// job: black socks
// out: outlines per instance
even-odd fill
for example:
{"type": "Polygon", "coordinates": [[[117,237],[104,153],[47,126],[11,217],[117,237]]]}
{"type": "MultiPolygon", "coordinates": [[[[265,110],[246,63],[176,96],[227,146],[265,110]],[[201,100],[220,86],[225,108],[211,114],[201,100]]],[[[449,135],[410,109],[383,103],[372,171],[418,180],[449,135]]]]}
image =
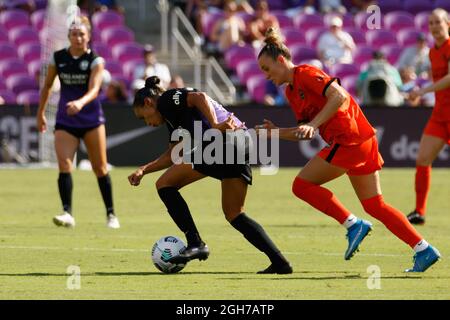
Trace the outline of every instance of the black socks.
{"type": "Polygon", "coordinates": [[[112,185],[111,180],[109,174],[106,175],[102,177],[98,177],[98,183],[102,196],[106,209],[106,213],[107,215],[112,214],[114,214],[113,200],[112,195],[112,185]]]}
{"type": "Polygon", "coordinates": [[[202,241],[199,234],[190,212],[189,208],[187,204],[179,192],[175,187],[165,187],[157,190],[161,199],[165,205],[167,209],[169,214],[180,230],[185,233],[188,244],[188,246],[196,246],[201,245],[202,241]]]}
{"type": "Polygon", "coordinates": [[[71,173],[59,173],[58,181],[58,185],[59,193],[63,208],[64,211],[69,213],[70,214],[71,214],[72,208],[72,193],[73,185],[72,180],[71,173]]]}
{"type": "Polygon", "coordinates": [[[271,240],[262,227],[255,221],[248,217],[245,213],[241,213],[240,215],[230,222],[233,227],[237,230],[242,233],[245,238],[254,246],[258,249],[266,254],[269,258],[272,263],[277,266],[287,264],[288,262],[276,246],[271,240]]]}

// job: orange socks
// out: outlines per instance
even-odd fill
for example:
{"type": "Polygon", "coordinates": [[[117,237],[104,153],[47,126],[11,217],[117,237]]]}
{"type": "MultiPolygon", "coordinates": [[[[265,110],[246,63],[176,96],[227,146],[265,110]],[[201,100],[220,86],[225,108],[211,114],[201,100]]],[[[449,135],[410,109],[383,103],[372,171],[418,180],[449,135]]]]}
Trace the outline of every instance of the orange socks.
{"type": "Polygon", "coordinates": [[[416,196],[416,207],[415,211],[421,215],[425,215],[426,205],[427,198],[430,187],[431,175],[431,166],[416,166],[415,186],[416,196]]]}
{"type": "Polygon", "coordinates": [[[424,238],[417,232],[404,215],[403,213],[385,203],[384,203],[382,195],[380,195],[361,201],[361,202],[365,211],[375,218],[380,221],[396,236],[413,248],[424,238]]]}
{"type": "Polygon", "coordinates": [[[341,224],[349,217],[351,213],[342,205],[334,194],[327,189],[297,177],[294,181],[292,186],[292,190],[295,195],[299,198],[305,201],[315,208],[324,213],[334,218],[341,224]]]}

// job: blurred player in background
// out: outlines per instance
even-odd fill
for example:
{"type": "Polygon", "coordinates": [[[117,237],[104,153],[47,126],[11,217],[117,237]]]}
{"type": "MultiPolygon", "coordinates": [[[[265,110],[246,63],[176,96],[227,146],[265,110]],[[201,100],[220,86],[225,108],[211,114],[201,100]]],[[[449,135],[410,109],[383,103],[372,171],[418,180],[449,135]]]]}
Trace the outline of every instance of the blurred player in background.
{"type": "Polygon", "coordinates": [[[59,171],[58,186],[63,208],[63,213],[52,218],[56,226],[75,227],[75,220],[72,214],[72,192],[73,186],[71,174],[73,160],[81,139],[84,141],[93,170],[98,179],[98,183],[106,209],[108,227],[116,229],[121,226],[114,212],[111,180],[107,170],[105,122],[100,102],[97,97],[102,83],[102,75],[104,68],[104,60],[93,52],[88,46],[91,28],[89,21],[86,17],[78,17],[70,26],[68,35],[70,43],[69,47],[55,52],[49,64],[45,83],[42,89],[37,117],[37,127],[40,132],[45,132],[47,128],[47,121],[45,115],[45,111],[49,96],[54,80],[58,74],[61,85],[61,90],[54,133],[55,137],[55,148],[58,161],[59,171]]]}
{"type": "MultiPolygon", "coordinates": [[[[252,172],[247,160],[244,164],[236,162],[231,163],[225,162],[226,154],[223,154],[223,163],[206,164],[203,158],[201,162],[174,164],[171,156],[172,150],[178,142],[170,140],[170,148],[155,160],[139,168],[127,178],[131,185],[138,186],[144,175],[161,170],[167,169],[156,183],[158,194],[167,208],[169,214],[181,231],[185,234],[188,244],[186,249],[178,256],[168,262],[185,263],[193,259],[206,260],[209,255],[209,248],[202,240],[192,217],[188,206],[178,190],[207,176],[221,180],[222,192],[222,209],[228,222],[237,230],[254,246],[267,255],[271,262],[270,266],[264,270],[257,272],[265,274],[288,274],[293,272],[291,266],[260,225],[244,213],[244,206],[248,185],[252,183],[252,172]]],[[[133,105],[134,111],[137,117],[144,120],[149,126],[155,127],[166,123],[170,136],[175,130],[182,128],[189,131],[190,135],[195,137],[194,124],[201,124],[203,131],[213,128],[217,129],[224,133],[226,129],[233,130],[244,130],[240,133],[245,133],[246,128],[242,122],[218,103],[210,98],[205,94],[189,88],[182,88],[165,91],[160,84],[160,79],[155,76],[146,79],[145,87],[141,89],[136,93],[133,105]]],[[[182,150],[186,154],[193,154],[198,147],[200,151],[209,144],[203,140],[196,143],[192,150],[182,150]]]]}
{"type": "MultiPolygon", "coordinates": [[[[291,128],[279,128],[279,135],[281,139],[296,141],[303,139],[311,139],[319,129],[321,137],[330,145],[323,149],[305,165],[293,182],[292,189],[296,196],[322,212],[334,218],[347,229],[348,247],[344,256],[346,260],[351,259],[362,241],[372,229],[371,223],[356,217],[343,206],[334,194],[320,185],[347,174],[365,211],[380,221],[393,233],[415,250],[414,265],[410,272],[423,272],[440,258],[439,252],[425,241],[401,212],[385,203],[382,196],[378,172],[384,163],[379,153],[375,130],[366,119],[358,105],[345,89],[340,86],[338,78],[332,78],[318,68],[308,65],[295,66],[292,62],[289,50],[282,42],[276,30],[270,29],[266,35],[265,44],[258,57],[259,66],[270,81],[279,86],[286,83],[286,94],[298,122],[298,126],[291,128]]],[[[272,122],[267,120],[258,128],[269,129],[278,129],[272,122]]]]}
{"type": "Polygon", "coordinates": [[[415,210],[408,215],[409,221],[414,224],[425,224],[426,204],[431,182],[431,167],[433,162],[446,144],[450,146],[450,37],[449,33],[450,23],[448,13],[442,9],[435,9],[429,17],[429,29],[435,41],[435,46],[430,49],[429,55],[431,63],[432,75],[434,83],[422,89],[412,91],[409,96],[410,100],[413,101],[430,92],[435,92],[435,105],[431,117],[426,126],[422,135],[416,162],[415,190],[416,194],[416,205],[415,210]]]}

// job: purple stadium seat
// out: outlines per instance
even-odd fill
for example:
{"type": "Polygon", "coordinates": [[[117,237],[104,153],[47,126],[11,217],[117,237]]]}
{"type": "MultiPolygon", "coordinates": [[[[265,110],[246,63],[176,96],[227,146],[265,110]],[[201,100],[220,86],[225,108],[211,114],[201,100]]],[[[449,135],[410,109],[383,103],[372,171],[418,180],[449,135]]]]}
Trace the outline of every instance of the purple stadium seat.
{"type": "Polygon", "coordinates": [[[243,60],[250,59],[256,59],[256,56],[255,51],[253,47],[249,45],[245,46],[233,46],[226,51],[224,55],[224,59],[227,67],[232,70],[236,69],[238,63],[243,60]]]}
{"type": "Polygon", "coordinates": [[[253,59],[251,60],[246,60],[242,61],[238,64],[236,69],[237,75],[239,79],[242,84],[246,84],[248,79],[253,76],[257,75],[261,75],[263,74],[259,67],[258,63],[253,59]]]}
{"type": "Polygon", "coordinates": [[[292,18],[287,15],[282,11],[278,11],[274,12],[270,12],[277,18],[280,28],[282,29],[287,28],[293,28],[294,26],[294,24],[292,18]]]}
{"type": "Polygon", "coordinates": [[[39,95],[39,90],[27,90],[18,94],[16,99],[16,103],[20,105],[31,105],[29,104],[35,105],[39,104],[40,94],[39,95]]]}
{"type": "Polygon", "coordinates": [[[324,27],[325,27],[322,16],[314,14],[310,14],[300,13],[294,17],[294,24],[299,30],[303,30],[306,31],[313,28],[324,27]]]}
{"type": "Polygon", "coordinates": [[[28,74],[31,76],[36,76],[37,73],[40,72],[42,64],[42,63],[40,59],[36,59],[36,60],[31,61],[28,63],[27,64],[28,74]]]}
{"type": "Polygon", "coordinates": [[[414,28],[409,28],[411,29],[406,29],[402,30],[397,33],[397,38],[399,45],[405,47],[413,45],[417,42],[417,38],[422,32],[414,28]]]}
{"type": "Polygon", "coordinates": [[[30,76],[27,74],[23,74],[21,75],[12,75],[6,79],[6,82],[7,88],[17,95],[21,92],[28,90],[38,90],[38,84],[35,78],[30,76]]]}
{"type": "Polygon", "coordinates": [[[206,12],[202,17],[201,23],[203,32],[203,35],[207,38],[209,38],[212,31],[216,22],[223,18],[224,14],[222,12],[218,12],[212,13],[206,12]]]}
{"type": "Polygon", "coordinates": [[[397,44],[397,40],[395,36],[391,31],[385,30],[370,30],[366,32],[366,40],[369,45],[375,48],[381,47],[382,45],[389,44],[397,44]]]}
{"type": "Polygon", "coordinates": [[[395,65],[397,62],[404,48],[404,47],[397,45],[385,45],[380,48],[380,50],[384,55],[387,61],[393,65],[395,65]]]}
{"type": "Polygon", "coordinates": [[[354,75],[351,75],[341,78],[341,83],[342,87],[348,91],[355,99],[357,95],[356,85],[359,75],[358,74],[354,75]]]}
{"type": "Polygon", "coordinates": [[[13,91],[7,90],[0,90],[0,98],[1,96],[4,100],[6,104],[15,104],[16,102],[16,96],[13,91]]]}
{"type": "Polygon", "coordinates": [[[11,9],[13,10],[8,10],[0,12],[0,23],[4,28],[8,30],[19,26],[28,26],[30,25],[29,16],[27,12],[23,10],[15,9],[11,9]]]}
{"type": "Polygon", "coordinates": [[[360,66],[364,63],[365,63],[371,60],[374,52],[373,48],[369,46],[359,45],[361,46],[357,46],[353,54],[353,60],[354,64],[356,64],[360,66]]]}
{"type": "Polygon", "coordinates": [[[141,59],[143,58],[143,53],[144,51],[142,45],[140,45],[136,43],[121,43],[123,44],[118,44],[113,47],[112,50],[113,57],[120,62],[123,63],[130,60],[141,59]]]}
{"type": "Polygon", "coordinates": [[[243,20],[246,25],[249,24],[254,17],[253,15],[245,12],[239,12],[235,15],[237,16],[243,20]]]}
{"type": "Polygon", "coordinates": [[[44,9],[40,9],[42,10],[37,10],[30,15],[31,24],[35,30],[40,31],[44,26],[46,15],[46,10],[44,9]]]}
{"type": "Polygon", "coordinates": [[[122,66],[122,64],[117,61],[107,61],[105,65],[105,69],[107,69],[111,74],[112,75],[114,74],[123,75],[122,66]]]}
{"type": "Polygon", "coordinates": [[[431,12],[427,11],[423,11],[425,12],[421,12],[415,15],[414,21],[415,23],[415,27],[419,30],[427,33],[429,30],[428,26],[429,22],[429,16],[431,12]]]}
{"type": "Polygon", "coordinates": [[[16,45],[17,46],[19,46],[25,43],[34,42],[39,42],[40,40],[38,35],[36,31],[32,28],[28,26],[24,27],[18,27],[10,30],[8,34],[10,41],[16,45]]]}
{"type": "Polygon", "coordinates": [[[377,3],[381,10],[381,13],[384,14],[395,11],[399,11],[403,10],[403,1],[401,0],[378,0],[377,3]]]}
{"type": "Polygon", "coordinates": [[[288,8],[288,4],[287,6],[286,1],[274,0],[268,0],[269,7],[271,11],[274,10],[284,10],[288,8]]]}
{"type": "Polygon", "coordinates": [[[316,48],[320,37],[322,34],[328,31],[328,29],[324,27],[319,27],[317,28],[313,28],[308,30],[305,34],[306,43],[311,47],[314,48],[316,48]]]}
{"type": "Polygon", "coordinates": [[[360,71],[359,66],[355,64],[338,64],[340,63],[333,65],[330,67],[330,75],[336,77],[341,78],[352,75],[358,75],[360,71]]]}
{"type": "Polygon", "coordinates": [[[412,14],[405,12],[400,12],[396,11],[398,12],[391,12],[385,15],[384,18],[384,22],[385,28],[389,30],[394,32],[398,32],[400,30],[410,28],[414,28],[415,26],[414,21],[414,17],[412,14]]]}
{"type": "Polygon", "coordinates": [[[3,60],[13,58],[17,58],[17,51],[15,47],[11,44],[7,43],[0,43],[0,61],[3,60]]]}
{"type": "Polygon", "coordinates": [[[12,58],[14,59],[9,59],[1,61],[0,64],[0,74],[3,78],[7,78],[12,75],[17,74],[22,74],[27,73],[27,70],[23,61],[19,59],[16,59],[12,58]]]}
{"type": "Polygon", "coordinates": [[[7,89],[6,84],[2,77],[0,77],[0,91],[5,90],[7,89]]]}
{"type": "Polygon", "coordinates": [[[133,60],[128,61],[122,65],[122,73],[127,80],[128,78],[128,81],[133,80],[134,74],[135,71],[137,66],[142,65],[144,65],[144,61],[141,57],[141,59],[133,60]]]}
{"type": "Polygon", "coordinates": [[[250,96],[255,102],[262,103],[264,102],[264,98],[266,91],[266,84],[267,80],[264,75],[255,75],[257,76],[253,76],[248,79],[246,84],[248,92],[250,96]]]}
{"type": "Polygon", "coordinates": [[[41,56],[41,47],[40,42],[31,42],[20,45],[17,50],[18,53],[20,58],[22,58],[23,61],[27,62],[32,60],[39,59],[41,56]]]}
{"type": "Polygon", "coordinates": [[[5,42],[9,42],[8,34],[1,26],[0,28],[0,43],[5,42]]]}
{"type": "Polygon", "coordinates": [[[134,42],[134,33],[130,30],[124,26],[120,27],[116,26],[115,27],[111,27],[103,30],[101,32],[101,36],[102,42],[106,44],[111,47],[115,46],[116,44],[134,42]]]}
{"type": "Polygon", "coordinates": [[[48,4],[48,0],[34,0],[35,6],[36,6],[36,10],[45,9],[46,9],[48,4]]]}
{"type": "Polygon", "coordinates": [[[412,14],[414,14],[418,13],[422,11],[430,11],[433,9],[433,5],[431,1],[417,0],[406,0],[408,1],[404,1],[403,8],[406,11],[412,14]]]}
{"type": "Polygon", "coordinates": [[[317,51],[309,46],[305,45],[298,44],[300,45],[295,45],[290,48],[291,53],[294,64],[296,64],[302,60],[306,60],[317,59],[317,51]]]}
{"type": "Polygon", "coordinates": [[[436,8],[440,8],[444,9],[448,12],[450,12],[450,2],[447,0],[435,0],[433,7],[436,8]]]}
{"type": "Polygon", "coordinates": [[[110,10],[109,11],[101,12],[97,12],[92,15],[92,23],[94,28],[101,30],[113,26],[123,26],[124,24],[124,17],[120,14],[114,11],[110,10]]]}
{"type": "Polygon", "coordinates": [[[285,38],[285,43],[289,48],[291,45],[300,44],[306,44],[306,41],[304,33],[296,28],[284,28],[283,30],[282,28],[282,33],[285,38]]]}
{"type": "Polygon", "coordinates": [[[353,28],[345,28],[344,31],[348,32],[352,37],[356,45],[366,45],[366,40],[365,33],[359,29],[353,28]]]}
{"type": "Polygon", "coordinates": [[[110,48],[107,45],[100,42],[94,42],[94,44],[92,46],[93,51],[97,53],[98,55],[102,57],[107,61],[112,60],[113,58],[110,48]]]}

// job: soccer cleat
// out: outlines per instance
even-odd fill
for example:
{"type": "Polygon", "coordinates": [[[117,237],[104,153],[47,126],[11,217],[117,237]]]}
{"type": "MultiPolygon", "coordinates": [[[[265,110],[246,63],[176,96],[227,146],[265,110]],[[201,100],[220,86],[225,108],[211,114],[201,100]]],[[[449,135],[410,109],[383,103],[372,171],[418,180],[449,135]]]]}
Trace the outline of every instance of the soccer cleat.
{"type": "Polygon", "coordinates": [[[438,250],[430,245],[429,244],[428,248],[415,254],[413,258],[414,264],[413,268],[405,270],[405,272],[423,272],[425,271],[440,259],[441,256],[438,250]]]}
{"type": "Polygon", "coordinates": [[[372,225],[370,222],[363,220],[359,219],[356,223],[348,229],[346,237],[347,237],[349,244],[344,256],[345,260],[350,260],[358,249],[360,244],[363,240],[372,230],[372,225]]]}
{"type": "Polygon", "coordinates": [[[289,263],[285,263],[287,264],[279,265],[279,266],[272,264],[267,268],[263,270],[257,272],[257,274],[290,274],[294,271],[293,270],[289,263]]]}
{"type": "Polygon", "coordinates": [[[189,246],[183,251],[178,255],[171,258],[166,262],[168,262],[176,264],[185,264],[191,260],[197,259],[200,260],[205,260],[208,258],[209,254],[209,250],[208,246],[204,243],[202,242],[200,245],[196,246],[189,246]]]}
{"type": "Polygon", "coordinates": [[[53,219],[54,224],[58,226],[61,226],[71,228],[75,227],[75,220],[72,215],[67,212],[65,212],[61,215],[55,216],[53,219]]]}
{"type": "Polygon", "coordinates": [[[113,214],[109,214],[107,217],[107,227],[113,229],[118,229],[120,228],[120,224],[118,218],[113,214]]]}
{"type": "Polygon", "coordinates": [[[421,225],[425,224],[425,217],[418,212],[416,211],[414,211],[409,214],[408,214],[407,218],[411,224],[420,225],[421,225]]]}

